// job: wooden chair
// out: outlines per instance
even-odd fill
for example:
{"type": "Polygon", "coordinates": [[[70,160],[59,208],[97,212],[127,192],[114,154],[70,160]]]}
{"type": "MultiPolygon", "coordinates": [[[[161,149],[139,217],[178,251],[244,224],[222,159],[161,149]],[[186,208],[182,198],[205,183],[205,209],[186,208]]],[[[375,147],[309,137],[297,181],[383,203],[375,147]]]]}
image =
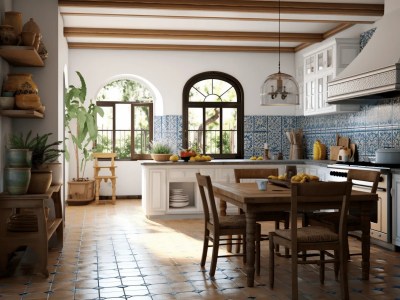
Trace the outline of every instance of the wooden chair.
{"type": "MultiPolygon", "coordinates": [[[[209,247],[213,248],[212,253],[211,264],[209,273],[212,278],[215,274],[217,261],[218,257],[243,256],[244,264],[246,261],[246,250],[245,239],[243,239],[243,253],[238,254],[218,255],[220,245],[227,245],[227,241],[240,243],[241,241],[237,239],[224,238],[224,236],[245,235],[246,231],[246,221],[244,215],[219,216],[217,210],[210,176],[204,176],[199,173],[196,174],[204,212],[205,227],[202,256],[201,259],[201,266],[204,268],[209,247]],[[212,245],[209,244],[210,241],[212,245]]],[[[256,271],[258,275],[260,272],[260,239],[259,239],[261,227],[257,222],[256,227],[256,271]]]]}
{"type": "MultiPolygon", "coordinates": [[[[340,217],[338,212],[326,213],[320,213],[316,212],[318,213],[309,214],[306,219],[307,224],[319,226],[324,226],[338,233],[339,223],[340,217]]],[[[353,181],[355,180],[360,181],[371,184],[370,193],[376,193],[378,185],[380,178],[380,172],[372,170],[361,170],[349,169],[347,176],[347,180],[353,181]]],[[[351,232],[358,231],[362,231],[361,225],[361,221],[359,213],[360,212],[350,209],[348,218],[347,223],[347,231],[350,236],[351,232]]],[[[346,248],[348,252],[348,255],[361,255],[361,253],[349,253],[348,242],[347,243],[346,248]]]]}
{"type": "Polygon", "coordinates": [[[111,200],[112,204],[116,204],[116,181],[117,177],[115,174],[115,161],[116,153],[93,153],[94,161],[94,169],[95,191],[95,203],[99,205],[100,189],[100,184],[104,179],[104,183],[111,179],[112,187],[112,198],[111,200]],[[109,164],[105,165],[106,164],[99,164],[99,159],[108,161],[109,159],[109,164]],[[104,169],[107,169],[111,172],[108,174],[104,174],[104,172],[100,172],[104,169]]]}
{"type": "Polygon", "coordinates": [[[270,252],[269,271],[270,287],[273,288],[274,284],[274,273],[275,243],[291,249],[292,293],[292,299],[298,299],[298,264],[318,264],[320,267],[320,282],[324,283],[325,263],[332,263],[339,264],[340,270],[341,299],[349,299],[347,265],[347,261],[344,246],[346,242],[347,236],[346,226],[352,183],[348,181],[345,182],[323,182],[307,183],[303,184],[299,183],[293,183],[291,187],[291,209],[290,213],[291,229],[280,229],[270,233],[269,248],[270,252]],[[314,199],[326,202],[326,208],[333,201],[341,201],[339,229],[337,233],[325,227],[317,226],[310,226],[297,228],[298,213],[299,207],[306,204],[314,199]],[[307,260],[299,259],[299,252],[317,249],[320,253],[319,259],[307,260]],[[329,250],[333,250],[335,255],[326,259],[324,253],[329,250]]]}
{"type": "MultiPolygon", "coordinates": [[[[269,175],[278,176],[279,171],[276,167],[272,169],[234,169],[235,181],[238,183],[243,180],[252,179],[268,179],[269,175]]],[[[275,221],[275,229],[279,229],[280,225],[280,221],[284,223],[284,228],[287,229],[289,228],[289,213],[285,212],[277,212],[272,213],[267,213],[259,214],[255,217],[257,221],[275,221]]],[[[268,240],[268,234],[261,234],[261,240],[268,240]]],[[[240,252],[240,243],[237,246],[236,252],[240,252]]],[[[243,212],[240,208],[238,213],[242,214],[243,212]]],[[[286,251],[285,255],[288,255],[287,250],[286,251]]],[[[279,245],[278,248],[279,251],[279,245]]]]}

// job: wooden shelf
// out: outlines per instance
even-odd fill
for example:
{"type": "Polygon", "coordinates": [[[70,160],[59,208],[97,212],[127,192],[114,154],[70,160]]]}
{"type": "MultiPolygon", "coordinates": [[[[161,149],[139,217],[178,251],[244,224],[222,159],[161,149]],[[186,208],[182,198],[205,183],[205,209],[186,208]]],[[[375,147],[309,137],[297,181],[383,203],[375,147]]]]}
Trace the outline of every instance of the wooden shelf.
{"type": "Polygon", "coordinates": [[[30,46],[0,46],[0,56],[4,58],[6,61],[15,66],[24,66],[41,67],[45,66],[43,61],[34,47],[30,46]]]}
{"type": "Polygon", "coordinates": [[[1,116],[5,116],[13,118],[25,118],[42,119],[44,118],[44,114],[36,111],[34,110],[0,110],[0,114],[1,116]]]}

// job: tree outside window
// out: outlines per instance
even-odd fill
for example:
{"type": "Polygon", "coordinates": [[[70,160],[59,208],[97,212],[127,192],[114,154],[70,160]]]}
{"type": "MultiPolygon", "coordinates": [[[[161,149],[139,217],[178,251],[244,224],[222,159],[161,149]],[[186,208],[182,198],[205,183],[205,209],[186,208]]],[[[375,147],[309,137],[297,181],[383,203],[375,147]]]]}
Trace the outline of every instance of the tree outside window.
{"type": "Polygon", "coordinates": [[[239,82],[234,78],[227,74],[219,72],[205,72],[192,77],[185,85],[183,93],[183,148],[193,148],[202,153],[217,158],[243,158],[243,90],[239,82]]]}
{"type": "Polygon", "coordinates": [[[98,151],[105,152],[113,152],[117,153],[117,158],[121,160],[138,159],[146,159],[150,158],[149,149],[149,144],[152,139],[153,133],[153,98],[151,92],[145,85],[140,82],[129,79],[121,79],[110,82],[99,91],[97,98],[97,105],[103,108],[104,112],[104,116],[97,119],[98,132],[99,136],[96,144],[98,151]]]}

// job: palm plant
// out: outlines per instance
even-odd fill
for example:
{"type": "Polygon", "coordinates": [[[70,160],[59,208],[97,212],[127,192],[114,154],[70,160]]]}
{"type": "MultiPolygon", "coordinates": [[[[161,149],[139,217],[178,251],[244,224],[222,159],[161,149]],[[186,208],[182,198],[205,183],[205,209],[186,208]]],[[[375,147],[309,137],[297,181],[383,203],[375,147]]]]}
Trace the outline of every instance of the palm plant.
{"type": "MultiPolygon", "coordinates": [[[[80,72],[76,71],[77,74],[80,80],[81,86],[77,87],[70,85],[65,97],[65,125],[74,146],[74,150],[76,165],[76,177],[78,181],[83,180],[87,161],[92,159],[91,153],[94,151],[90,145],[97,141],[98,133],[96,123],[96,119],[97,115],[103,116],[104,114],[102,108],[96,105],[90,100],[88,106],[85,105],[87,91],[86,84],[84,79],[80,72]]],[[[66,151],[66,159],[69,160],[70,156],[68,151],[66,151]]]]}

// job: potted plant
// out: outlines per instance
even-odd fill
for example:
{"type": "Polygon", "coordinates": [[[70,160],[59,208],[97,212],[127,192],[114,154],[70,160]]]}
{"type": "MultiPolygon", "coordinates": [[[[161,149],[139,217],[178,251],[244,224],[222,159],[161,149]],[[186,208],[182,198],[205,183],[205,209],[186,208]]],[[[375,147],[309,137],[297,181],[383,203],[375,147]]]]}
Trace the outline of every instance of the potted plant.
{"type": "MultiPolygon", "coordinates": [[[[96,142],[98,134],[97,130],[96,121],[97,115],[104,116],[103,110],[92,102],[92,99],[87,104],[86,99],[87,90],[85,81],[81,73],[77,71],[77,74],[80,80],[81,86],[77,87],[70,85],[65,96],[65,124],[69,137],[73,144],[73,153],[75,157],[76,169],[76,176],[70,181],[68,181],[68,197],[67,202],[70,204],[86,204],[94,199],[94,180],[90,180],[84,176],[87,162],[92,159],[92,155],[93,150],[91,150],[93,143],[96,142]]],[[[71,158],[68,150],[65,151],[67,161],[71,158]]]]}
{"type": "Polygon", "coordinates": [[[168,161],[170,157],[173,153],[173,148],[168,142],[164,141],[154,141],[150,143],[150,151],[152,159],[156,161],[168,161]]]}
{"type": "MultiPolygon", "coordinates": [[[[48,133],[41,135],[38,134],[31,138],[33,131],[29,131],[25,137],[23,133],[14,134],[10,136],[8,144],[9,149],[9,153],[17,153],[17,150],[23,151],[28,151],[28,158],[23,158],[23,154],[19,154],[21,161],[21,167],[29,167],[30,179],[26,193],[33,194],[40,194],[46,192],[52,182],[53,176],[53,171],[45,166],[45,164],[56,160],[64,150],[57,148],[63,141],[48,142],[48,138],[53,133],[48,133]],[[27,160],[27,162],[23,162],[27,160]]],[[[10,160],[11,162],[17,155],[15,154],[9,154],[10,160]]],[[[11,163],[11,166],[15,166],[15,163],[11,163]]],[[[61,172],[58,174],[62,176],[61,172]]]]}
{"type": "Polygon", "coordinates": [[[31,181],[28,189],[28,193],[45,193],[51,184],[62,184],[62,164],[57,161],[58,157],[65,151],[59,148],[59,145],[63,143],[60,141],[48,142],[48,139],[53,133],[48,133],[41,135],[37,134],[29,144],[32,152],[32,162],[31,181]]]}

